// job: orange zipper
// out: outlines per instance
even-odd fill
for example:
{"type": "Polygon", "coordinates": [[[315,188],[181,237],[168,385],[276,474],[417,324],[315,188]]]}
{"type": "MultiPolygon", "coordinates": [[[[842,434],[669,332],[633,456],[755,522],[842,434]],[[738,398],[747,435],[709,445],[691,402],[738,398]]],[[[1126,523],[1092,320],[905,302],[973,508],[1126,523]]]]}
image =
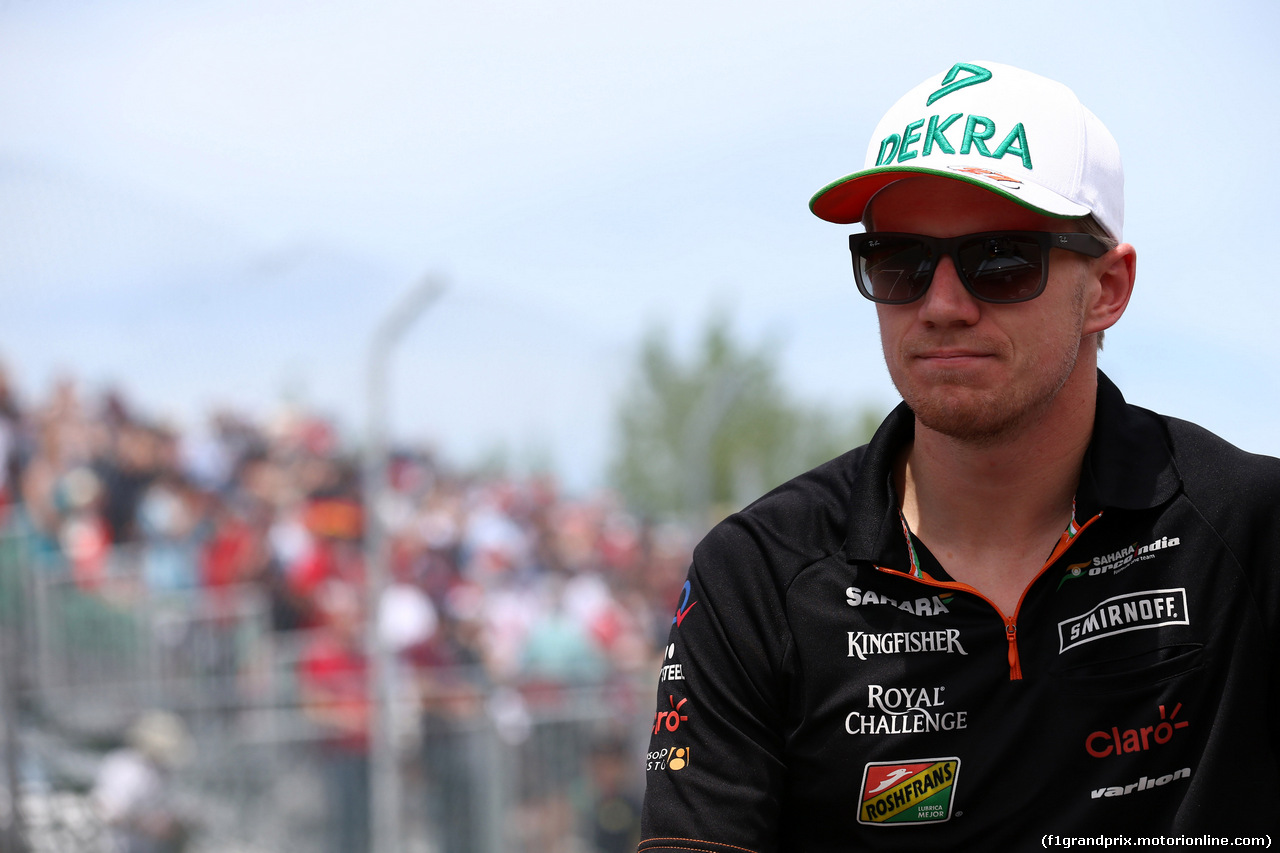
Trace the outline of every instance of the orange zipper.
{"type": "Polygon", "coordinates": [[[969,585],[956,582],[943,582],[927,578],[916,577],[911,574],[876,566],[879,571],[908,577],[917,582],[936,587],[967,592],[977,596],[988,603],[1004,621],[1006,637],[1008,644],[1008,661],[1010,673],[1010,680],[1022,680],[1022,673],[1017,643],[1017,617],[1026,593],[1053,564],[1060,558],[1079,535],[1101,516],[1100,512],[1083,524],[1071,536],[1064,532],[1051,554],[1037,574],[1026,587],[1020,597],[1013,616],[1008,618],[993,601],[969,585]]]}
{"type": "Polygon", "coordinates": [[[1006,637],[1009,643],[1008,652],[1008,659],[1010,670],[1010,680],[1021,680],[1022,676],[1016,638],[1017,628],[1014,618],[1005,618],[1006,630],[1006,637]]]}

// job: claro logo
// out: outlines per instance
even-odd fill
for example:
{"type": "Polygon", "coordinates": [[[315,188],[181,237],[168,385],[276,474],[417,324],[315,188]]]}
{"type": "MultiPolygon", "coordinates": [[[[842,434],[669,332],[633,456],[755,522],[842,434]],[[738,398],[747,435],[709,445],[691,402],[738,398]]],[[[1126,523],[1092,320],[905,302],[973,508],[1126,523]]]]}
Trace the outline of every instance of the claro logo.
{"type": "Polygon", "coordinates": [[[1178,703],[1168,713],[1164,704],[1159,706],[1159,721],[1154,724],[1121,730],[1117,727],[1092,732],[1085,739],[1086,752],[1096,758],[1104,758],[1128,753],[1143,752],[1168,743],[1173,739],[1177,730],[1188,727],[1190,723],[1186,720],[1177,720],[1183,704],[1178,703]]]}
{"type": "Polygon", "coordinates": [[[669,694],[670,710],[663,710],[655,712],[655,720],[653,728],[653,734],[657,734],[664,729],[670,732],[678,731],[682,723],[687,722],[688,717],[683,708],[688,703],[688,698],[681,698],[678,702],[673,695],[669,694]]]}

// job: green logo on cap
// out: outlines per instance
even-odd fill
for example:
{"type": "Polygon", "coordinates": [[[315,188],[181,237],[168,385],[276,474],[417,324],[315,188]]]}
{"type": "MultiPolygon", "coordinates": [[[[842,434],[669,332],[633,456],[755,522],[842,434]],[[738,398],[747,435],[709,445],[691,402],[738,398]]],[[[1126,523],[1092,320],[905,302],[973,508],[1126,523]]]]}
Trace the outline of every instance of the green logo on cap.
{"type": "MultiPolygon", "coordinates": [[[[974,114],[952,113],[944,117],[940,114],[918,119],[907,124],[901,134],[891,133],[881,141],[876,162],[877,167],[929,156],[936,151],[955,156],[956,148],[945,134],[952,125],[964,118],[963,134],[958,147],[960,155],[965,156],[975,153],[983,157],[999,160],[1008,155],[1016,157],[1028,171],[1033,168],[1024,123],[1018,122],[1002,137],[998,137],[996,124],[991,118],[974,114]],[[987,143],[1001,140],[992,151],[987,143]],[[920,150],[915,150],[916,143],[921,143],[920,150]]],[[[960,89],[991,80],[993,75],[989,69],[969,63],[956,63],[941,80],[943,85],[928,97],[926,107],[960,89]]]]}
{"type": "Polygon", "coordinates": [[[991,71],[983,67],[967,63],[956,63],[947,73],[942,82],[942,87],[930,94],[926,102],[926,106],[930,106],[936,101],[960,89],[988,81],[993,77],[991,71]],[[971,75],[957,80],[961,72],[967,72],[971,75]]]}

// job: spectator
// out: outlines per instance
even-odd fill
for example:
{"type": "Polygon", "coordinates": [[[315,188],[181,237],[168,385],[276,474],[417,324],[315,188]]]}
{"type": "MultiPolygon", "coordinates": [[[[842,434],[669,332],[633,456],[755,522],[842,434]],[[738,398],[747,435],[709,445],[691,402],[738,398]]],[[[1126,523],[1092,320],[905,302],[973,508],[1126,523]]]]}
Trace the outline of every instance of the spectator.
{"type": "Polygon", "coordinates": [[[305,652],[300,669],[300,687],[306,712],[322,733],[319,754],[326,791],[330,828],[328,839],[331,853],[366,853],[369,848],[370,819],[369,732],[371,710],[367,689],[368,670],[362,634],[363,614],[357,592],[343,582],[334,581],[325,585],[321,597],[322,627],[305,652]]]}
{"type": "Polygon", "coordinates": [[[616,736],[599,736],[592,744],[587,760],[586,789],[583,794],[588,803],[579,811],[585,815],[587,825],[584,834],[588,840],[590,853],[633,853],[639,841],[641,799],[637,792],[628,787],[629,768],[640,759],[628,749],[625,740],[616,736]]]}
{"type": "Polygon", "coordinates": [[[5,366],[0,362],[0,527],[4,527],[9,515],[9,508],[17,499],[17,487],[20,464],[20,446],[23,430],[23,418],[5,366]]]}
{"type": "Polygon", "coordinates": [[[119,853],[182,853],[191,830],[190,822],[178,810],[173,800],[170,776],[175,768],[188,762],[192,755],[192,746],[184,725],[178,717],[165,712],[151,711],[141,716],[129,730],[126,745],[106,755],[98,771],[92,793],[92,798],[109,828],[119,853]]]}

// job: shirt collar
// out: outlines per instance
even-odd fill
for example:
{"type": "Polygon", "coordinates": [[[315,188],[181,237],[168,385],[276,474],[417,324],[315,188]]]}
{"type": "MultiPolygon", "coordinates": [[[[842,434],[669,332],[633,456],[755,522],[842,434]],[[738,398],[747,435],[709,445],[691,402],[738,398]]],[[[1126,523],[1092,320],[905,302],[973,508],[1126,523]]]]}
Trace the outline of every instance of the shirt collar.
{"type": "MultiPolygon", "coordinates": [[[[1090,517],[1107,508],[1137,510],[1161,505],[1176,493],[1180,484],[1170,452],[1169,442],[1159,416],[1147,410],[1127,404],[1118,388],[1099,370],[1094,431],[1085,455],[1076,498],[1077,517],[1090,517]]],[[[843,550],[850,561],[867,561],[904,572],[910,569],[891,475],[897,454],[913,439],[915,422],[912,411],[902,402],[887,416],[868,445],[852,488],[849,526],[843,550]]]]}

